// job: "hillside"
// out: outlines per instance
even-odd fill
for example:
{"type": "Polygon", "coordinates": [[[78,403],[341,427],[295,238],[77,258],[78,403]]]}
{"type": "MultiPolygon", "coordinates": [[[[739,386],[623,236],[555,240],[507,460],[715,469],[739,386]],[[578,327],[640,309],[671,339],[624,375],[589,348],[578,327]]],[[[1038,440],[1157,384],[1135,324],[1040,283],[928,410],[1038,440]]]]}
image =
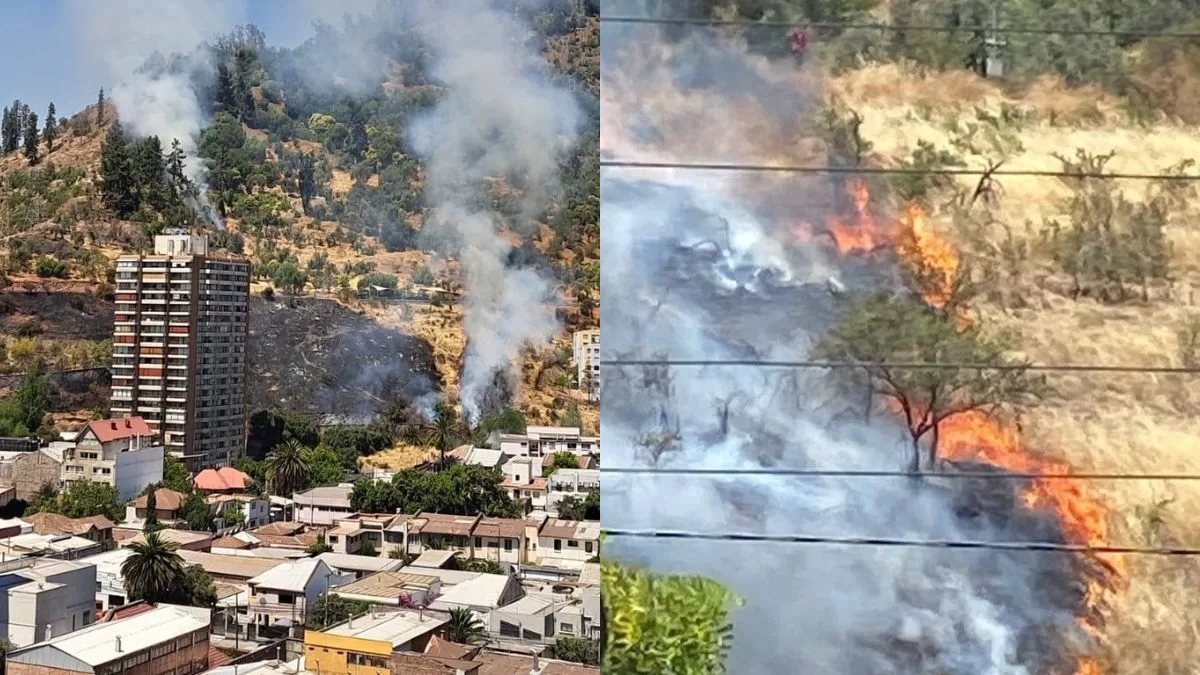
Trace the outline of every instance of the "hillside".
{"type": "MultiPolygon", "coordinates": [[[[984,35],[962,27],[987,24],[990,8],[980,3],[850,1],[809,5],[781,1],[698,4],[713,18],[827,23],[808,30],[803,54],[777,26],[618,28],[605,77],[602,154],[608,160],[835,168],[832,172],[639,171],[605,183],[605,243],[631,257],[612,266],[622,285],[607,286],[606,342],[636,358],[681,354],[702,360],[845,361],[847,367],[781,373],[771,368],[655,369],[628,383],[609,382],[605,434],[645,444],[616,460],[665,466],[1007,473],[1197,474],[1197,390],[1193,374],[1024,370],[1028,364],[1139,367],[1196,367],[1199,240],[1195,238],[1200,63],[1192,41],[1121,35],[1194,25],[1200,15],[1170,3],[1093,7],[1086,3],[1003,2],[1002,24],[1038,28],[1003,35],[1003,77],[984,77],[984,35]],[[989,365],[990,369],[926,369],[877,365],[936,361],[989,365]],[[937,30],[839,29],[838,22],[931,25],[937,30]],[[659,296],[614,290],[639,283],[665,289],[659,296]],[[659,330],[638,329],[642,302],[659,330]]],[[[666,545],[626,539],[619,554],[665,571],[703,574],[726,582],[746,603],[735,612],[730,669],[746,671],[1124,673],[1192,672],[1198,646],[1193,636],[1193,557],[1005,551],[957,554],[941,549],[697,542],[666,545]],[[796,642],[778,640],[778,625],[801,625],[796,642]]],[[[605,525],[620,528],[763,533],[769,536],[1066,543],[1084,547],[1196,547],[1200,539],[1193,513],[1200,495],[1189,480],[1020,479],[998,475],[996,480],[812,479],[699,481],[647,477],[607,497],[605,525]]]]}
{"type": "MultiPolygon", "coordinates": [[[[207,117],[202,134],[176,162],[169,138],[147,139],[140,135],[142,109],[123,110],[110,99],[61,120],[52,150],[46,143],[32,165],[19,148],[0,156],[0,237],[6,243],[0,297],[0,336],[7,348],[0,370],[20,370],[40,359],[49,370],[106,364],[111,316],[112,259],[124,252],[146,252],[164,226],[205,231],[220,252],[248,257],[254,266],[253,293],[275,299],[252,304],[252,338],[265,341],[253,347],[253,405],[307,410],[345,407],[377,413],[414,391],[384,387],[370,360],[361,363],[357,351],[399,352],[384,359],[410,359],[450,401],[455,401],[464,341],[461,306],[447,301],[464,287],[457,253],[440,235],[424,236],[425,222],[438,211],[423,196],[427,170],[404,133],[451,91],[423,70],[435,63],[401,11],[324,32],[294,50],[276,48],[254,27],[241,27],[199,50],[221,65],[217,84],[191,84],[207,117]],[[371,298],[367,288],[380,285],[404,292],[412,286],[441,287],[443,297],[397,300],[371,298]],[[331,57],[350,49],[367,50],[374,63],[349,82],[335,71],[353,64],[331,57]],[[307,384],[338,382],[338,395],[324,398],[307,384]],[[131,185],[123,197],[105,185],[131,185]],[[331,70],[303,66],[315,57],[331,70]],[[339,360],[334,353],[350,350],[355,358],[339,360]],[[131,173],[113,177],[118,165],[131,173]]],[[[515,2],[514,20],[539,27],[524,44],[543,60],[544,77],[579,103],[588,118],[558,170],[548,203],[538,213],[523,213],[524,191],[509,184],[521,175],[491,178],[482,196],[514,250],[503,263],[531,266],[547,277],[562,296],[560,333],[552,345],[528,357],[517,404],[531,422],[553,422],[566,401],[577,403],[589,424],[596,425],[595,407],[570,388],[574,370],[561,357],[572,330],[598,324],[598,168],[595,164],[599,28],[594,6],[570,3],[549,12],[515,2]]],[[[161,80],[184,78],[189,55],[176,55],[167,61],[148,61],[143,72],[161,80]]],[[[79,419],[89,411],[58,411],[79,419]]],[[[7,109],[22,110],[29,102],[16,101],[7,109]]]]}

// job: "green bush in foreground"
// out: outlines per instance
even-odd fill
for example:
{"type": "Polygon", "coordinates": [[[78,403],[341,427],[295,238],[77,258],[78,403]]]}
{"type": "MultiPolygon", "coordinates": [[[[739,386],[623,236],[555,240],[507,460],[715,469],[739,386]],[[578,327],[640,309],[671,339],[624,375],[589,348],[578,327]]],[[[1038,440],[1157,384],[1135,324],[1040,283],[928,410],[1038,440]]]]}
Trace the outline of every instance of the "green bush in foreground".
{"type": "Polygon", "coordinates": [[[724,660],[731,644],[732,628],[729,619],[729,609],[742,605],[740,599],[719,583],[698,576],[665,576],[604,560],[602,564],[602,579],[606,618],[605,645],[602,669],[605,674],[628,675],[657,672],[666,675],[714,675],[726,672],[724,660]]]}

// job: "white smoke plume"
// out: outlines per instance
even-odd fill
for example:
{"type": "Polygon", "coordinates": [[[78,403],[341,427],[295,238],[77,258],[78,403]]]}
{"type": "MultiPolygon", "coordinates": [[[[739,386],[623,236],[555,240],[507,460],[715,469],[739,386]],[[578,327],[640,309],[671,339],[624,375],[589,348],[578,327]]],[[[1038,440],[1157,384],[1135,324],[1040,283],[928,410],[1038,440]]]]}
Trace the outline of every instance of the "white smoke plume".
{"type": "Polygon", "coordinates": [[[104,80],[117,83],[107,96],[115,107],[126,131],[137,137],[156,135],[167,149],[176,138],[187,157],[185,173],[199,188],[199,210],[213,226],[221,227],[220,219],[204,195],[208,172],[196,154],[200,134],[209,122],[196,89],[193,68],[211,73],[213,65],[195,60],[203,58],[197,47],[240,22],[246,15],[246,0],[217,0],[202,2],[189,2],[185,0],[107,0],[103,2],[74,2],[70,12],[78,38],[85,47],[82,51],[99,60],[104,80]],[[183,53],[191,67],[185,69],[141,68],[152,56],[183,53]]]}
{"type": "Polygon", "coordinates": [[[480,2],[461,1],[422,4],[418,10],[424,38],[432,50],[431,76],[446,87],[444,97],[432,111],[414,120],[407,132],[409,142],[424,162],[426,201],[438,213],[429,230],[450,232],[461,266],[466,293],[464,327],[468,344],[459,396],[467,421],[476,422],[484,411],[483,402],[498,372],[515,384],[513,369],[523,347],[543,345],[557,333],[553,282],[532,269],[511,266],[507,260],[514,247],[500,232],[500,215],[487,208],[486,185],[491,179],[516,179],[524,190],[522,215],[529,218],[542,212],[557,188],[558,161],[582,128],[583,114],[570,93],[550,85],[543,77],[541,60],[524,40],[530,30],[480,2]]]}
{"type": "MultiPolygon", "coordinates": [[[[1089,648],[1075,619],[1079,591],[1062,582],[1072,562],[1061,554],[942,549],[613,538],[609,553],[664,571],[702,574],[723,581],[747,601],[737,612],[729,673],[1028,675],[1057,670],[1068,657],[1040,647],[1044,631],[1068,651],[1089,648]]],[[[799,219],[822,223],[831,188],[815,179],[608,168],[601,176],[603,359],[801,360],[837,314],[827,279],[834,271],[851,288],[869,283],[845,263],[787,238],[788,225],[799,219]]],[[[611,466],[656,466],[723,469],[768,467],[904,471],[907,448],[903,429],[886,418],[864,423],[862,395],[849,401],[823,373],[731,367],[688,369],[609,367],[603,374],[601,423],[611,466]]],[[[820,100],[819,81],[791,60],[771,61],[699,33],[666,39],[656,27],[605,28],[602,38],[602,152],[606,158],[691,162],[814,161],[798,139],[820,100]]],[[[963,515],[964,481],[914,483],[908,479],[815,478],[607,475],[602,504],[606,529],[723,532],[926,540],[1046,540],[1056,535],[1056,522],[1040,514],[1007,522],[963,515]]],[[[989,497],[1013,497],[1008,486],[989,497]]]]}

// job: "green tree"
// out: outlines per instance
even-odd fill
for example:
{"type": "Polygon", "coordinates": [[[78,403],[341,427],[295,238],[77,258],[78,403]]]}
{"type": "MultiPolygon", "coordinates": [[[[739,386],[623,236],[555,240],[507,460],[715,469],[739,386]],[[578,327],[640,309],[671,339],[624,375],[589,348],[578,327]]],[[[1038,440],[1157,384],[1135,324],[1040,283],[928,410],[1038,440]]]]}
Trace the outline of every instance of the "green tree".
{"type": "Polygon", "coordinates": [[[599,641],[584,638],[572,637],[558,637],[550,647],[547,654],[548,657],[560,660],[580,663],[591,666],[596,666],[600,664],[599,651],[599,641]]]}
{"type": "Polygon", "coordinates": [[[36,164],[39,157],[38,149],[41,138],[38,126],[38,116],[31,112],[25,117],[24,140],[24,155],[29,164],[36,164]]]}
{"type": "Polygon", "coordinates": [[[105,121],[105,96],[103,86],[99,90],[97,102],[97,108],[96,121],[97,125],[103,125],[105,121]]]}
{"type": "Polygon", "coordinates": [[[214,607],[218,599],[213,578],[201,567],[197,565],[188,566],[184,574],[183,582],[172,599],[177,604],[182,604],[200,607],[214,607]]]}
{"type": "Polygon", "coordinates": [[[152,488],[146,494],[146,515],[144,521],[144,531],[149,532],[160,529],[160,525],[157,514],[157,489],[152,488]]]}
{"type": "Polygon", "coordinates": [[[141,599],[151,603],[162,602],[173,597],[179,588],[183,587],[186,575],[183,560],[176,551],[176,545],[162,540],[160,532],[148,532],[143,535],[144,541],[132,543],[129,547],[131,554],[122,564],[121,571],[129,599],[141,599]]]}
{"type": "Polygon", "coordinates": [[[603,617],[605,646],[602,671],[621,675],[639,673],[671,673],[677,675],[710,675],[727,672],[724,662],[731,644],[733,630],[729,618],[730,609],[740,605],[740,600],[723,586],[711,580],[693,576],[662,576],[636,568],[605,561],[601,563],[603,589],[603,617]]]}
{"type": "Polygon", "coordinates": [[[50,387],[48,378],[41,372],[40,365],[36,365],[27,371],[21,386],[7,397],[0,400],[0,434],[7,436],[28,437],[41,430],[46,419],[45,412],[50,402],[50,387]]]}
{"type": "Polygon", "coordinates": [[[318,486],[335,485],[343,481],[345,477],[342,458],[337,452],[322,444],[313,449],[305,449],[301,451],[304,462],[308,469],[308,477],[305,486],[318,486]]]}
{"type": "Polygon", "coordinates": [[[242,503],[234,501],[226,510],[223,519],[225,527],[238,527],[244,524],[246,520],[245,512],[242,503]]]}
{"type": "Polygon", "coordinates": [[[351,492],[351,504],[356,511],[377,513],[392,512],[416,513],[423,511],[463,515],[481,514],[497,517],[520,517],[521,507],[502,486],[504,477],[498,470],[476,465],[455,465],[444,471],[435,473],[413,469],[397,472],[390,483],[367,479],[359,480],[351,492]]]}
{"type": "Polygon", "coordinates": [[[378,556],[378,551],[372,542],[368,540],[364,542],[359,551],[358,554],[363,556],[376,557],[378,556]]]}
{"type": "Polygon", "coordinates": [[[553,454],[548,462],[546,462],[543,471],[543,477],[547,477],[559,469],[576,469],[581,467],[577,456],[570,452],[564,451],[553,454]]]}
{"type": "Polygon", "coordinates": [[[460,644],[473,645],[487,644],[488,639],[486,628],[481,620],[477,618],[470,609],[463,607],[455,607],[450,610],[450,618],[445,627],[447,640],[460,644]]]}
{"type": "Polygon", "coordinates": [[[438,449],[440,456],[439,467],[443,470],[447,469],[446,453],[464,440],[468,435],[466,427],[459,419],[453,407],[443,402],[437,405],[433,420],[426,425],[422,433],[422,439],[425,444],[438,449]]]}
{"type": "Polygon", "coordinates": [[[189,529],[194,531],[209,532],[215,531],[215,519],[212,508],[208,503],[203,493],[199,491],[191,491],[185,498],[179,509],[179,517],[185,521],[189,529]]]}
{"type": "Polygon", "coordinates": [[[168,454],[164,456],[163,479],[159,485],[164,488],[170,489],[185,494],[190,493],[194,488],[193,478],[191,473],[184,462],[178,458],[168,454]]]}
{"type": "Polygon", "coordinates": [[[465,571],[479,573],[507,575],[507,571],[497,562],[492,560],[476,559],[472,559],[462,563],[461,568],[465,571]]]}
{"type": "Polygon", "coordinates": [[[584,499],[572,496],[568,496],[559,501],[557,508],[559,517],[566,520],[600,520],[600,495],[598,490],[590,490],[584,499]]]}
{"type": "Polygon", "coordinates": [[[274,495],[289,496],[304,486],[308,484],[311,475],[310,469],[304,457],[305,447],[295,440],[289,440],[280,445],[267,456],[267,477],[274,495]]]}
{"type": "Polygon", "coordinates": [[[58,135],[58,123],[56,115],[55,105],[52,101],[48,106],[47,116],[44,128],[43,135],[47,148],[47,153],[53,152],[54,142],[58,135]]]}
{"type": "Polygon", "coordinates": [[[333,550],[331,545],[327,541],[323,534],[319,540],[306,548],[306,553],[310,556],[316,556],[333,550]]]}
{"type": "Polygon", "coordinates": [[[27,513],[47,512],[60,514],[72,518],[79,518],[97,515],[103,515],[117,523],[123,518],[124,508],[116,488],[107,484],[84,480],[76,482],[50,500],[43,500],[39,493],[39,499],[28,509],[27,513]]]}
{"type": "Polygon", "coordinates": [[[327,593],[320,596],[313,605],[313,610],[307,614],[306,627],[312,630],[322,630],[328,627],[342,623],[350,618],[362,615],[370,610],[369,603],[345,598],[336,594],[327,593]]]}
{"type": "Polygon", "coordinates": [[[111,126],[101,151],[100,182],[101,197],[105,206],[122,218],[128,217],[136,211],[139,204],[132,169],[132,162],[121,124],[117,122],[111,126]]]}
{"type": "Polygon", "coordinates": [[[936,468],[939,424],[956,415],[976,411],[992,414],[1007,405],[1035,401],[1044,389],[1044,381],[1029,374],[1026,363],[1008,358],[1009,346],[1005,340],[985,335],[977,325],[960,328],[954,318],[910,295],[869,294],[853,299],[838,323],[813,350],[816,358],[859,363],[871,392],[896,407],[905,421],[912,443],[910,469],[914,474],[922,470],[922,439],[930,436],[924,466],[931,470],[936,468]],[[997,368],[992,370],[943,368],[895,368],[894,363],[983,363],[997,368]]]}

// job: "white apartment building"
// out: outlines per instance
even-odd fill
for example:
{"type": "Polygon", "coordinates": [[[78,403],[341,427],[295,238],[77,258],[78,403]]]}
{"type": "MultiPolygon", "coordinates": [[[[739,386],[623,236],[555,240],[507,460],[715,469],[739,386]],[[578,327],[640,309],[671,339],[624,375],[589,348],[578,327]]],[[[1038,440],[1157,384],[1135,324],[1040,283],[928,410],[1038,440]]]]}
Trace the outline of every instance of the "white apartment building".
{"type": "Polygon", "coordinates": [[[134,552],[128,548],[121,548],[88,557],[86,562],[95,565],[96,571],[95,606],[97,613],[126,604],[129,599],[124,584],[124,579],[121,568],[125,561],[134,552]]]}
{"type": "Polygon", "coordinates": [[[588,492],[600,489],[600,469],[558,469],[548,477],[547,509],[553,512],[557,512],[558,502],[569,496],[581,499],[586,498],[588,492]]]}
{"type": "Polygon", "coordinates": [[[538,532],[538,565],[581,570],[584,563],[600,554],[600,523],[593,521],[570,521],[555,519],[547,519],[538,532]]]}
{"type": "Polygon", "coordinates": [[[250,267],[246,261],[209,257],[207,238],[177,231],[155,237],[154,255],[121,255],[116,264],[115,314],[112,395],[114,416],[141,416],[162,440],[168,452],[184,458],[192,470],[229,465],[242,448],[245,419],[245,358],[250,267]]]}
{"type": "Polygon", "coordinates": [[[154,432],[142,417],[91,421],[76,438],[74,446],[64,451],[61,478],[64,488],[69,488],[74,482],[87,481],[109,484],[115,486],[123,502],[135,498],[146,486],[163,480],[164,447],[154,443],[154,432]]]}
{"type": "Polygon", "coordinates": [[[511,456],[548,457],[559,452],[568,452],[578,455],[600,454],[600,437],[583,436],[579,427],[528,426],[525,434],[500,434],[500,451],[511,456]]]}
{"type": "Polygon", "coordinates": [[[577,331],[573,336],[573,345],[574,359],[577,369],[577,381],[579,388],[587,391],[593,400],[598,399],[600,387],[600,333],[598,329],[577,331]]]}
{"type": "Polygon", "coordinates": [[[283,623],[294,626],[302,626],[306,618],[306,611],[323,594],[355,579],[355,575],[340,573],[332,569],[322,560],[315,558],[305,558],[282,563],[246,582],[250,590],[246,607],[239,610],[241,620],[255,624],[259,630],[283,623]]]}
{"type": "Polygon", "coordinates": [[[345,483],[334,486],[317,487],[305,492],[295,493],[292,497],[295,509],[294,514],[295,522],[311,525],[329,525],[354,513],[350,500],[350,494],[353,489],[353,484],[345,483]]]}
{"type": "Polygon", "coordinates": [[[33,558],[0,563],[0,630],[15,647],[22,647],[72,632],[95,622],[96,566],[86,562],[33,558]]]}

